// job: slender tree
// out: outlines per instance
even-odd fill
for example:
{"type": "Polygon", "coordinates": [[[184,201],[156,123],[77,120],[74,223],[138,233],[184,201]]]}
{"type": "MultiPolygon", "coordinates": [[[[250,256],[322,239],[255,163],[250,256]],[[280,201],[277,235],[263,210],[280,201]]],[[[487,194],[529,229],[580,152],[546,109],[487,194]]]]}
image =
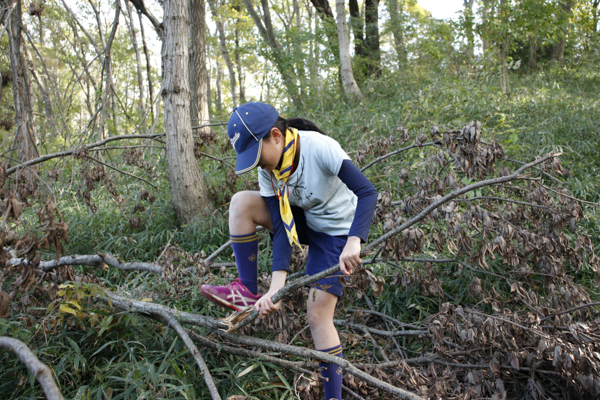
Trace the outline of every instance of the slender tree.
{"type": "MultiPolygon", "coordinates": [[[[228,51],[226,43],[226,34],[223,20],[220,14],[220,10],[215,0],[208,0],[209,6],[218,30],[220,50],[227,67],[230,79],[230,85],[233,107],[237,107],[237,87],[235,70],[228,51]]],[[[221,90],[219,86],[219,91],[221,90]]]]}
{"type": "MultiPolygon", "coordinates": [[[[7,23],[10,51],[10,61],[12,76],[14,107],[15,114],[17,159],[21,163],[37,157],[38,156],[37,145],[37,136],[33,122],[33,97],[29,72],[25,57],[24,42],[22,30],[22,5],[21,0],[17,0],[12,11],[7,23]]],[[[7,10],[11,9],[13,5],[13,1],[9,0],[4,0],[2,3],[3,8],[7,10]]]]}
{"type": "Polygon", "coordinates": [[[349,98],[363,98],[362,94],[354,78],[349,51],[349,34],[346,19],[346,13],[344,0],[336,0],[336,10],[338,31],[341,72],[342,86],[343,84],[344,91],[349,98]]]}
{"type": "Polygon", "coordinates": [[[136,59],[136,67],[138,84],[139,92],[139,102],[138,107],[140,111],[145,109],[145,89],[143,81],[143,75],[142,70],[143,70],[140,52],[134,23],[133,12],[131,4],[129,1],[125,1],[127,9],[126,23],[127,23],[129,30],[132,45],[135,53],[136,59]]]}

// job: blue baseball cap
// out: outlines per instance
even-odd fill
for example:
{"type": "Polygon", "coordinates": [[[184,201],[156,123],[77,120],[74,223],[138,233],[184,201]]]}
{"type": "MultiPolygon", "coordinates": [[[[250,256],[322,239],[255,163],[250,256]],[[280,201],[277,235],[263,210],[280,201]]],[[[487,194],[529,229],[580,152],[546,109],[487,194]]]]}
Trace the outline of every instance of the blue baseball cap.
{"type": "Polygon", "coordinates": [[[249,102],[234,109],[229,119],[227,131],[229,139],[237,154],[236,168],[235,175],[241,175],[251,170],[256,167],[260,159],[262,151],[263,138],[268,134],[275,123],[279,115],[277,111],[271,106],[267,104],[259,102],[249,102]]]}

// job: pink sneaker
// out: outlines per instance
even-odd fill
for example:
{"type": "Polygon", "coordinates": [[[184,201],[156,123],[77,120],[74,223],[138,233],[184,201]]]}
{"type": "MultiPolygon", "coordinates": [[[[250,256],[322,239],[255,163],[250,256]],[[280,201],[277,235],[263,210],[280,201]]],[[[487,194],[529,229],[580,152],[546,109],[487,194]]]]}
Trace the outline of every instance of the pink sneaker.
{"type": "Polygon", "coordinates": [[[207,284],[201,285],[201,292],[205,298],[219,305],[227,307],[237,311],[240,311],[246,307],[254,305],[261,296],[260,294],[256,295],[252,294],[246,286],[242,284],[241,280],[238,278],[228,285],[220,286],[214,286],[207,284]]]}

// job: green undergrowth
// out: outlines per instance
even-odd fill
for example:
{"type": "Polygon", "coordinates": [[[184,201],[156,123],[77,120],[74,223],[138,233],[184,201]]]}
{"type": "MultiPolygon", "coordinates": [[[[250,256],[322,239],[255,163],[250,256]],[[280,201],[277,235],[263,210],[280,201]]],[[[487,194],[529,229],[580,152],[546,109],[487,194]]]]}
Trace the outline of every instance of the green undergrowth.
{"type": "MultiPolygon", "coordinates": [[[[507,157],[525,162],[551,151],[563,151],[562,163],[570,171],[562,179],[574,196],[592,202],[600,201],[600,76],[597,71],[550,67],[533,73],[513,72],[510,76],[511,93],[502,96],[497,77],[482,74],[476,69],[460,71],[454,75],[409,70],[384,76],[363,86],[366,98],[358,104],[348,103],[341,92],[326,93],[317,100],[306,102],[302,110],[285,110],[283,115],[309,118],[340,143],[353,158],[365,140],[396,135],[398,125],[407,128],[411,138],[436,126],[442,131],[461,128],[472,119],[482,121],[484,141],[500,141],[507,157]]],[[[0,322],[0,335],[17,337],[30,344],[42,361],[53,366],[66,399],[210,399],[196,363],[173,331],[142,316],[113,312],[87,300],[81,300],[87,318],[36,310],[41,317],[36,320],[20,313],[0,322]],[[97,324],[92,323],[91,313],[97,316],[97,324]]],[[[200,163],[215,206],[186,226],[178,226],[170,200],[168,176],[164,159],[156,164],[155,191],[140,181],[118,180],[118,190],[126,196],[122,208],[100,187],[94,189],[93,198],[98,210],[93,214],[71,190],[57,195],[57,206],[69,228],[69,239],[64,254],[89,254],[105,252],[120,256],[125,261],[155,261],[169,242],[190,254],[204,252],[207,256],[228,240],[228,203],[234,191],[249,188],[254,176],[227,183],[227,170],[220,161],[202,159],[200,163]],[[155,196],[155,202],[141,200],[140,194],[147,190],[155,196]]],[[[403,270],[417,271],[419,266],[404,262],[399,268],[381,264],[370,265],[370,269],[387,281],[382,295],[374,299],[377,310],[408,323],[422,320],[436,313],[444,302],[475,304],[467,287],[474,276],[472,272],[455,264],[433,266],[446,293],[441,297],[425,295],[419,285],[391,285],[403,270]]],[[[201,350],[222,396],[245,395],[252,399],[293,399],[294,374],[259,359],[250,360],[201,350]]],[[[75,271],[93,274],[104,287],[140,299],[147,298],[180,310],[218,317],[227,313],[204,301],[198,290],[207,277],[192,275],[186,283],[169,281],[148,273],[131,273],[77,266],[75,271]]],[[[396,201],[414,189],[411,184],[398,185],[398,169],[417,169],[427,150],[417,149],[391,158],[368,169],[366,174],[380,192],[390,192],[396,201]]],[[[0,392],[3,398],[30,399],[39,397],[41,392],[32,375],[11,354],[0,352],[0,392]]],[[[600,219],[595,208],[586,206],[587,215],[578,228],[593,239],[596,249],[600,243],[600,219]]],[[[585,267],[569,272],[596,302],[600,299],[600,292],[594,281],[594,271],[585,267]]],[[[498,290],[501,299],[509,301],[511,288],[504,280],[488,275],[480,275],[483,290],[498,290]]],[[[337,317],[341,318],[352,307],[368,308],[364,299],[349,291],[342,300],[337,317]]],[[[270,273],[270,247],[266,234],[261,233],[260,275],[270,273]]],[[[234,155],[231,149],[224,155],[220,150],[224,143],[224,127],[214,129],[220,140],[203,151],[221,157],[234,155]]],[[[419,340],[407,339],[404,344],[415,356],[428,351],[419,340]]],[[[371,342],[364,341],[350,350],[349,354],[369,354],[374,351],[371,342]]],[[[235,269],[212,270],[216,282],[226,282],[235,269]]],[[[383,234],[383,226],[375,225],[369,239],[373,240],[383,234]]],[[[503,272],[501,261],[489,262],[490,271],[503,272]]],[[[35,216],[31,210],[24,228],[36,226],[35,216]]],[[[265,328],[260,334],[270,339],[277,339],[274,331],[265,328]]],[[[219,261],[232,261],[230,249],[219,256],[219,261]]],[[[536,289],[543,296],[548,290],[539,279],[536,289]]],[[[307,345],[300,336],[295,343],[307,345]]],[[[517,165],[505,162],[513,171],[517,165]]]]}

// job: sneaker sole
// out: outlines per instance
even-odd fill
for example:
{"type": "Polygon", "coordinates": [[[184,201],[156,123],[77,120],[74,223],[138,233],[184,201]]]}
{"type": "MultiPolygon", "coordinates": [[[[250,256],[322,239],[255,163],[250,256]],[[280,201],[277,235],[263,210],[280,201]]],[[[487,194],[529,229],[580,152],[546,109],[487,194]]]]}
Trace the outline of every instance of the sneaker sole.
{"type": "Polygon", "coordinates": [[[240,311],[242,310],[233,304],[223,299],[213,295],[212,293],[206,292],[205,291],[204,295],[212,302],[222,306],[227,307],[236,311],[240,311]]]}

